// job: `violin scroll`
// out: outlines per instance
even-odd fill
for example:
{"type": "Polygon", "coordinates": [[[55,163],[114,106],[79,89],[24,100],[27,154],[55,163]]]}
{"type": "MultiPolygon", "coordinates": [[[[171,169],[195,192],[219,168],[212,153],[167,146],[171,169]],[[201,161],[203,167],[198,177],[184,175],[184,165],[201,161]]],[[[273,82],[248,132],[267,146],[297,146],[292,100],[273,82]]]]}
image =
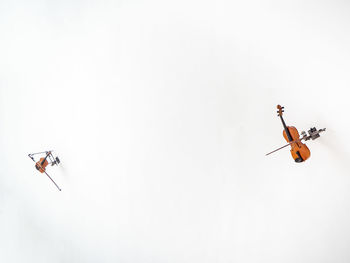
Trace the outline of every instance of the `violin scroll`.
{"type": "Polygon", "coordinates": [[[279,117],[283,115],[284,109],[285,108],[280,105],[277,105],[278,112],[277,110],[277,112],[279,117]]]}

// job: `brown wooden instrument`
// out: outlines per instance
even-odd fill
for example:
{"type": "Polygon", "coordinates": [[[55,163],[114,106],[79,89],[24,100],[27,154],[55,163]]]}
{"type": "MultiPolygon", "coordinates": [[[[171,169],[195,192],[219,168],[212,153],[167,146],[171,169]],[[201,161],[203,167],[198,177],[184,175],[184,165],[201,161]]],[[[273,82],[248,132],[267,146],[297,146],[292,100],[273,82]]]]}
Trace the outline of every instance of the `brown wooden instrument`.
{"type": "Polygon", "coordinates": [[[35,167],[39,172],[44,173],[46,174],[49,179],[53,182],[59,191],[61,191],[60,187],[56,184],[56,183],[49,175],[46,171],[46,167],[50,164],[52,165],[50,166],[57,165],[61,162],[57,156],[56,158],[53,156],[51,151],[45,151],[47,152],[42,152],[30,154],[27,155],[36,163],[35,166],[35,167]],[[42,154],[44,153],[47,155],[44,157],[40,158],[37,162],[35,160],[33,156],[38,154],[42,154]]]}
{"type": "Polygon", "coordinates": [[[282,122],[284,128],[283,132],[283,136],[287,142],[288,142],[291,147],[290,151],[293,158],[297,163],[303,162],[309,158],[311,153],[309,149],[305,144],[301,142],[300,136],[298,131],[295,127],[286,125],[282,116],[284,111],[284,107],[277,105],[278,112],[278,116],[279,116],[282,122]]]}
{"type": "Polygon", "coordinates": [[[39,158],[41,159],[37,162],[35,166],[37,170],[41,172],[42,173],[44,173],[48,164],[48,160],[47,162],[46,158],[39,158]]]}

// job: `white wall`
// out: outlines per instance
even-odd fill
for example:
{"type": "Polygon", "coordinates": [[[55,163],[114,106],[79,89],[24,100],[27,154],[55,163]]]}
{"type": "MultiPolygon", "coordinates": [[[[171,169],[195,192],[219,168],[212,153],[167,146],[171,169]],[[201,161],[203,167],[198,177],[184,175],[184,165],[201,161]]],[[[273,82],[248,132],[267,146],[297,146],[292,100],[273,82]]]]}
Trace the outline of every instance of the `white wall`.
{"type": "Polygon", "coordinates": [[[192,262],[286,262],[349,262],[350,222],[350,144],[348,140],[350,45],[350,5],[343,1],[72,1],[1,1],[0,9],[0,261],[8,263],[19,262],[51,263],[62,262],[192,262]],[[284,144],[281,124],[276,113],[276,104],[285,105],[285,121],[302,131],[314,126],[328,129],[318,140],[308,143],[312,155],[306,163],[295,164],[287,148],[266,158],[264,154],[284,144]],[[27,153],[54,149],[63,163],[58,167],[47,168],[50,174],[62,188],[62,193],[44,176],[37,173],[27,153]]]}

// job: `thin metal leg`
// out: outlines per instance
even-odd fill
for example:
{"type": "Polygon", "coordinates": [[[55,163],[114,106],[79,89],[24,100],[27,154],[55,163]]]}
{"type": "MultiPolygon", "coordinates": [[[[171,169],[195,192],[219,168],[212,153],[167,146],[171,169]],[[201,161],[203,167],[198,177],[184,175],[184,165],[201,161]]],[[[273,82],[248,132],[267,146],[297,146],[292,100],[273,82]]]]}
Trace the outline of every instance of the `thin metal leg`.
{"type": "Polygon", "coordinates": [[[39,152],[30,154],[30,155],[34,155],[44,153],[53,152],[51,151],[46,151],[42,152],[39,152]]]}
{"type": "Polygon", "coordinates": [[[29,158],[30,158],[35,162],[34,158],[30,155],[32,154],[28,154],[29,158]]]}
{"type": "Polygon", "coordinates": [[[44,172],[55,185],[58,189],[60,192],[61,190],[59,187],[51,177],[45,172],[44,172]]]}

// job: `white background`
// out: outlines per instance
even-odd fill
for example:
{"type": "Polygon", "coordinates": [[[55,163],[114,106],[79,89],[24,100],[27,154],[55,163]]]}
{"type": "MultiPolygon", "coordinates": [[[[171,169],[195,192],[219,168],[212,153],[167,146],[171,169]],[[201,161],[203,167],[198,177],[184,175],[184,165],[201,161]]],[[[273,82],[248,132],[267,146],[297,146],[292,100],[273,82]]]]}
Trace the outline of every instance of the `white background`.
{"type": "Polygon", "coordinates": [[[350,152],[348,115],[350,75],[350,5],[344,1],[132,1],[4,1],[0,4],[0,261],[8,263],[115,262],[190,262],[248,262],[350,262],[350,152]],[[300,132],[314,126],[327,129],[318,140],[307,143],[311,151],[311,158],[302,164],[295,164],[287,148],[266,158],[265,153],[285,144],[281,124],[276,112],[276,104],[284,105],[286,123],[297,127],[300,132]],[[49,167],[48,172],[63,189],[60,193],[46,176],[37,172],[27,153],[54,149],[62,162],[59,167],[49,167]]]}

